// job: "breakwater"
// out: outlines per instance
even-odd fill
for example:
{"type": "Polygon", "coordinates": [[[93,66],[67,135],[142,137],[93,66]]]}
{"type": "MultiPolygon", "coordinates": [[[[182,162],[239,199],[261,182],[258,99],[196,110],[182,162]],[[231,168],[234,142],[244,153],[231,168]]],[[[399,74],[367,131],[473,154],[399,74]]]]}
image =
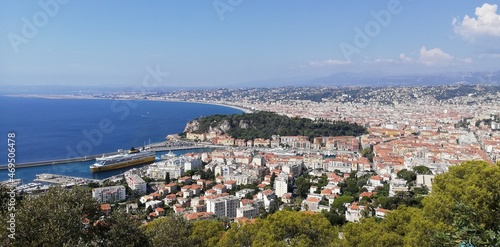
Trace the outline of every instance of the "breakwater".
{"type": "MultiPolygon", "coordinates": [[[[62,159],[43,161],[20,163],[16,164],[16,169],[31,167],[50,165],[65,164],[76,162],[80,162],[93,160],[98,157],[114,155],[121,152],[110,152],[112,153],[107,153],[74,158],[62,159]]],[[[167,151],[185,150],[192,149],[201,149],[207,147],[203,145],[191,145],[173,146],[163,143],[157,143],[146,146],[145,145],[145,149],[156,152],[167,151]]],[[[4,170],[8,169],[8,165],[1,165],[0,170],[4,170]]]]}

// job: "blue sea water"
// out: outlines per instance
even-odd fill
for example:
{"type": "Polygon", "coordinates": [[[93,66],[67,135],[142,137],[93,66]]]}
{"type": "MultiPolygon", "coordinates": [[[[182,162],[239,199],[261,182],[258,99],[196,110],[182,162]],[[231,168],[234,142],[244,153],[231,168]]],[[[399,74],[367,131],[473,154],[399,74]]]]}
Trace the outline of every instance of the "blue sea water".
{"type": "MultiPolygon", "coordinates": [[[[240,110],[223,106],[193,103],[178,102],[107,100],[85,99],[53,99],[0,96],[0,165],[6,165],[8,152],[7,139],[8,133],[15,132],[16,152],[16,163],[50,160],[104,153],[141,146],[150,142],[156,142],[163,141],[168,134],[174,134],[182,132],[187,122],[197,117],[216,114],[226,114],[241,113],[240,110]]],[[[24,181],[33,179],[36,174],[45,173],[51,173],[75,176],[100,178],[120,173],[116,171],[101,175],[92,174],[88,167],[93,162],[83,162],[75,164],[67,164],[16,169],[16,178],[20,178],[24,181]]],[[[0,170],[0,181],[8,180],[7,171],[0,170]]],[[[184,153],[178,150],[178,154],[184,153]]]]}

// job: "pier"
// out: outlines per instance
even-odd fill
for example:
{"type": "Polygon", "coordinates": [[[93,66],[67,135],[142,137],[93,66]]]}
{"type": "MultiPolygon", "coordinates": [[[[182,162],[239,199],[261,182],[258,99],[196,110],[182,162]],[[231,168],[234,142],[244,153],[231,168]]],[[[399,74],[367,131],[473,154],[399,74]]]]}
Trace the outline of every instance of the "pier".
{"type": "MultiPolygon", "coordinates": [[[[30,162],[24,163],[15,164],[15,169],[30,167],[42,166],[49,165],[64,164],[76,162],[80,162],[93,160],[98,157],[102,157],[103,153],[99,155],[94,155],[75,158],[62,159],[45,161],[30,162]]],[[[1,167],[0,165],[0,170],[4,170],[8,169],[8,165],[2,165],[1,167]]],[[[109,153],[103,154],[107,156],[111,155],[116,154],[119,152],[115,152],[111,153],[109,153]]]]}
{"type": "MultiPolygon", "coordinates": [[[[50,165],[65,164],[69,163],[89,161],[94,160],[99,157],[119,154],[121,152],[114,152],[110,153],[107,153],[74,158],[63,159],[44,161],[21,163],[15,164],[15,168],[17,169],[31,167],[50,165]]],[[[152,152],[171,151],[181,150],[198,149],[207,148],[207,146],[201,145],[177,145],[167,142],[162,142],[144,146],[145,150],[154,151],[152,152]]],[[[0,170],[4,170],[8,169],[8,165],[1,165],[0,170]]]]}

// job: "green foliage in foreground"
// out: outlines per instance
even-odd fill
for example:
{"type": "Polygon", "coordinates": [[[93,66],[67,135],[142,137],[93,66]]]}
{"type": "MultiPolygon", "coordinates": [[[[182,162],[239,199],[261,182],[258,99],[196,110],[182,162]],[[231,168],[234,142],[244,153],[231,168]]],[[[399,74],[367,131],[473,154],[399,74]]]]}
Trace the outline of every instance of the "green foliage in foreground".
{"type": "Polygon", "coordinates": [[[448,173],[437,175],[434,181],[432,191],[423,201],[423,209],[402,206],[387,215],[385,220],[377,221],[373,218],[362,219],[360,223],[349,223],[343,227],[344,237],[343,246],[457,246],[461,243],[471,243],[475,246],[500,246],[500,167],[481,161],[470,161],[451,168],[448,173]]]}
{"type": "MultiPolygon", "coordinates": [[[[345,196],[339,197],[332,213],[322,213],[298,212],[285,210],[270,214],[266,218],[244,223],[238,222],[230,223],[225,219],[188,222],[180,215],[168,216],[139,227],[137,220],[117,209],[110,215],[102,218],[97,205],[90,196],[90,189],[78,187],[69,190],[55,187],[39,197],[27,196],[18,203],[16,214],[16,240],[8,239],[6,227],[0,227],[0,246],[205,246],[343,246],[458,246],[462,243],[471,243],[475,246],[500,246],[500,167],[479,161],[472,161],[450,168],[450,172],[435,176],[432,192],[423,201],[423,208],[401,206],[386,215],[386,219],[367,218],[358,223],[348,223],[339,230],[343,233],[343,239],[337,238],[339,229],[335,225],[342,225],[341,202],[349,202],[356,198],[345,196]],[[92,223],[86,227],[83,223],[85,217],[92,223]]],[[[7,219],[6,211],[0,211],[0,218],[7,219]]]]}
{"type": "Polygon", "coordinates": [[[209,132],[210,128],[219,127],[222,123],[226,123],[231,127],[226,134],[236,138],[249,140],[257,138],[263,138],[270,139],[272,135],[290,136],[301,135],[311,138],[321,136],[358,136],[367,133],[365,128],[355,123],[350,123],[342,121],[329,122],[325,121],[314,121],[310,119],[300,118],[292,118],[274,113],[262,111],[254,113],[226,115],[215,115],[198,118],[199,128],[196,132],[201,133],[209,132]]]}
{"type": "MultiPolygon", "coordinates": [[[[40,196],[28,196],[17,202],[15,214],[15,239],[9,238],[6,227],[0,227],[0,246],[116,246],[140,246],[142,242],[146,241],[145,236],[138,228],[138,222],[130,219],[129,215],[117,209],[108,217],[93,225],[100,217],[99,206],[91,197],[91,190],[86,187],[76,187],[72,189],[66,189],[59,187],[53,187],[40,196]],[[86,218],[91,224],[84,224],[86,218]]],[[[7,219],[7,212],[2,212],[0,218],[7,219]]]]}
{"type": "Polygon", "coordinates": [[[265,220],[258,219],[253,223],[242,224],[238,223],[233,223],[230,230],[225,233],[217,245],[219,246],[305,246],[338,246],[338,232],[322,214],[318,214],[306,212],[297,212],[284,210],[268,216],[265,220]]]}

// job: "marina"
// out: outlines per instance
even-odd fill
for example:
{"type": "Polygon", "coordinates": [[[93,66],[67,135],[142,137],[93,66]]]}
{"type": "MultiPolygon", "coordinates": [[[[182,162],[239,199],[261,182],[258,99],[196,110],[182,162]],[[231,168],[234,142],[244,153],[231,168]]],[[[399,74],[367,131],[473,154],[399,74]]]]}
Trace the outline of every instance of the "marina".
{"type": "Polygon", "coordinates": [[[52,174],[45,173],[43,174],[37,174],[37,178],[33,181],[38,182],[42,182],[46,183],[62,185],[63,186],[70,187],[76,185],[86,185],[89,183],[96,183],[101,184],[103,180],[96,179],[77,177],[64,175],[52,174]]]}

